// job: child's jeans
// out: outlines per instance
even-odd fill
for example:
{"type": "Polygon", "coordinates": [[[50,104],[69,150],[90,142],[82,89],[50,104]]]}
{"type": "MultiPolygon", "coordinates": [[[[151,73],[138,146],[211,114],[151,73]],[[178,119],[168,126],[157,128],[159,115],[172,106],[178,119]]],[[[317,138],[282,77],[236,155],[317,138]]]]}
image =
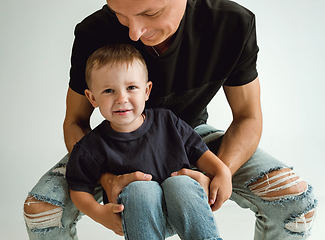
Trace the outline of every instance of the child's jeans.
{"type": "MultiPolygon", "coordinates": [[[[295,190],[289,195],[282,195],[281,189],[274,185],[277,181],[281,187],[281,181],[289,182],[292,176],[292,186],[288,185],[290,189],[294,189],[299,177],[290,171],[288,177],[280,171],[284,169],[291,170],[285,165],[258,148],[251,158],[233,175],[233,191],[231,199],[243,208],[249,208],[256,214],[255,233],[255,240],[270,240],[279,239],[283,240],[296,239],[306,239],[310,231],[314,218],[314,211],[318,202],[314,198],[312,188],[310,185],[298,192],[295,190]],[[257,182],[266,177],[267,181],[256,185],[257,182]]],[[[76,224],[82,215],[73,204],[69,196],[68,186],[64,177],[65,169],[68,159],[68,154],[63,159],[43,176],[29,194],[37,199],[48,202],[59,207],[53,212],[45,212],[36,216],[25,215],[27,229],[30,239],[35,240],[39,239],[54,240],[61,239],[59,240],[77,239],[76,228],[76,224]]],[[[212,152],[217,153],[223,133],[207,125],[201,125],[195,129],[203,138],[212,152]]],[[[99,201],[101,201],[102,192],[100,186],[96,189],[95,198],[99,201]]],[[[234,219],[234,227],[237,224],[234,219]]],[[[223,219],[216,219],[217,222],[223,219]]]]}
{"type": "Polygon", "coordinates": [[[122,222],[125,239],[136,240],[150,239],[151,240],[161,240],[177,233],[181,239],[192,240],[206,239],[215,240],[221,240],[216,225],[212,211],[208,203],[208,199],[205,192],[199,183],[187,176],[178,176],[168,178],[160,185],[154,181],[139,181],[131,183],[123,190],[118,199],[118,202],[124,205],[125,209],[122,213],[122,222]]]}

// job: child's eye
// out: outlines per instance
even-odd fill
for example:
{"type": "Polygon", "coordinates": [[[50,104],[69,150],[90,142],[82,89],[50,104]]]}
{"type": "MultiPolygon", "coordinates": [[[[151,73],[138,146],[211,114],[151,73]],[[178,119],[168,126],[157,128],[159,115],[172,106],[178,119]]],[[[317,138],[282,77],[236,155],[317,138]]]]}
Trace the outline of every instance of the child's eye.
{"type": "Polygon", "coordinates": [[[126,89],[129,90],[134,90],[138,88],[135,86],[130,86],[126,89]]]}
{"type": "Polygon", "coordinates": [[[114,91],[111,89],[106,89],[105,88],[104,93],[112,93],[114,91]]]}

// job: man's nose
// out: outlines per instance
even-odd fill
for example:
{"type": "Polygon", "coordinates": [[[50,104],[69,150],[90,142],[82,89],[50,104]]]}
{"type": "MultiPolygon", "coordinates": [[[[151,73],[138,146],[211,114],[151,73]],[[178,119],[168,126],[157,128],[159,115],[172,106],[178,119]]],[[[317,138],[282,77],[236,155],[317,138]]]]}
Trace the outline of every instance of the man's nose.
{"type": "Polygon", "coordinates": [[[138,16],[135,17],[129,20],[129,35],[130,39],[134,41],[138,41],[142,35],[146,32],[146,28],[141,20],[138,16]]]}

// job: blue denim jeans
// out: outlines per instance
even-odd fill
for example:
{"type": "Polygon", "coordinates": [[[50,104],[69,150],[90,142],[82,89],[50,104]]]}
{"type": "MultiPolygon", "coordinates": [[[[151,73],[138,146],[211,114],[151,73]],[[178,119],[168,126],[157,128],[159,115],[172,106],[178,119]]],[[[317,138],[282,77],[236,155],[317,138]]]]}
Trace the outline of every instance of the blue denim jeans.
{"type": "Polygon", "coordinates": [[[186,176],[177,176],[168,178],[160,185],[154,181],[144,181],[134,182],[130,184],[123,190],[118,199],[118,202],[124,205],[125,209],[122,213],[122,222],[125,239],[140,240],[146,239],[155,240],[161,240],[177,233],[181,239],[192,240],[207,239],[214,240],[221,240],[216,225],[213,214],[209,205],[207,197],[205,192],[198,182],[186,176]]]}
{"type": "MultiPolygon", "coordinates": [[[[263,196],[263,192],[267,193],[271,189],[278,189],[273,187],[266,188],[262,191],[256,191],[260,187],[252,187],[255,183],[267,185],[274,182],[271,176],[266,183],[259,183],[258,181],[281,169],[290,169],[289,167],[274,158],[262,150],[258,148],[253,155],[233,176],[233,191],[231,199],[243,208],[249,208],[254,212],[256,217],[255,228],[255,240],[294,239],[306,239],[309,234],[313,220],[314,215],[310,218],[304,217],[314,211],[317,205],[317,201],[314,197],[312,188],[309,184],[308,188],[297,195],[283,196],[278,198],[272,199],[263,196]]],[[[53,213],[53,218],[49,220],[45,220],[39,224],[29,220],[37,216],[28,216],[25,214],[27,229],[30,239],[35,240],[39,239],[54,240],[58,240],[78,239],[76,232],[76,225],[82,214],[78,210],[73,204],[70,198],[67,184],[65,178],[65,169],[68,159],[68,154],[63,159],[45,174],[31,191],[29,195],[37,199],[48,202],[59,207],[60,211],[53,213]],[[44,224],[45,221],[51,221],[50,224],[44,224]]],[[[208,125],[200,125],[195,129],[203,138],[212,152],[217,153],[222,139],[223,132],[219,131],[208,125]]],[[[102,197],[102,191],[99,185],[94,196],[96,200],[100,202],[102,197]]],[[[45,212],[43,216],[49,216],[49,213],[45,212]]],[[[137,219],[136,215],[133,219],[137,219]]]]}

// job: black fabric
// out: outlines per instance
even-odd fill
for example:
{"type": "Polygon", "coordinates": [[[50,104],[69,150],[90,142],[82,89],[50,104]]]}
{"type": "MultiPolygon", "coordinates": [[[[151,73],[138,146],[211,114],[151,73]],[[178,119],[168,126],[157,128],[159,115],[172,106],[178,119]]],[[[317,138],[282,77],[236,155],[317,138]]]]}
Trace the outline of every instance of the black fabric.
{"type": "Polygon", "coordinates": [[[145,173],[152,174],[153,180],[161,183],[170,176],[172,172],[177,171],[183,168],[191,168],[196,162],[208,149],[201,137],[188,125],[183,121],[176,117],[170,110],[160,109],[145,109],[146,118],[142,126],[135,131],[130,133],[122,133],[114,131],[107,120],[104,121],[97,127],[78,142],[74,147],[68,162],[66,174],[66,178],[70,188],[75,191],[83,191],[92,194],[100,177],[103,172],[109,172],[117,175],[141,171],[145,173]]]}
{"type": "Polygon", "coordinates": [[[186,11],[173,43],[165,53],[158,57],[149,53],[141,41],[135,42],[129,39],[128,28],[121,25],[114,14],[105,6],[100,10],[88,17],[75,27],[75,40],[72,53],[70,76],[70,87],[78,93],[83,94],[87,87],[84,78],[85,63],[89,55],[97,49],[111,43],[127,43],[136,47],[143,56],[147,63],[149,71],[149,80],[153,82],[153,89],[146,107],[160,107],[170,109],[179,117],[193,127],[206,122],[208,115],[206,109],[207,105],[218,91],[222,85],[233,86],[238,86],[246,84],[254,80],[257,76],[256,64],[258,49],[256,40],[255,17],[253,13],[236,3],[225,0],[188,0],[186,11]]]}

